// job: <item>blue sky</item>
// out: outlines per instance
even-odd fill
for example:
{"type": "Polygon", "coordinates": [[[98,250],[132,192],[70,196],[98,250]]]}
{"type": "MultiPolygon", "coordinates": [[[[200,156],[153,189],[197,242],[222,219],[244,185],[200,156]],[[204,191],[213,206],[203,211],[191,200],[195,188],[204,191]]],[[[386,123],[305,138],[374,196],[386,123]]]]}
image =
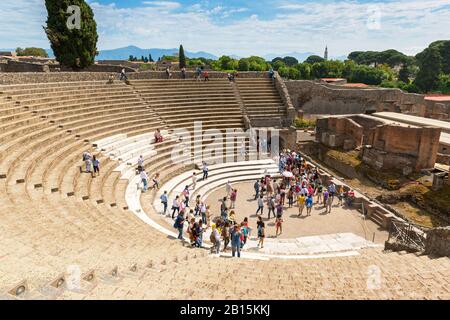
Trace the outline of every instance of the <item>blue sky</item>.
{"type": "MultiPolygon", "coordinates": [[[[381,0],[377,1],[361,0],[213,0],[88,0],[94,11],[99,31],[99,49],[110,49],[131,45],[147,48],[176,48],[181,42],[188,51],[207,51],[216,55],[233,54],[243,56],[275,53],[280,54],[294,52],[314,52],[322,54],[326,44],[332,56],[346,55],[353,50],[382,50],[394,48],[409,54],[420,52],[432,41],[450,38],[450,0],[381,0]]],[[[46,19],[46,12],[43,0],[1,0],[0,5],[0,48],[13,48],[19,46],[33,46],[50,47],[42,28],[46,19]]]]}

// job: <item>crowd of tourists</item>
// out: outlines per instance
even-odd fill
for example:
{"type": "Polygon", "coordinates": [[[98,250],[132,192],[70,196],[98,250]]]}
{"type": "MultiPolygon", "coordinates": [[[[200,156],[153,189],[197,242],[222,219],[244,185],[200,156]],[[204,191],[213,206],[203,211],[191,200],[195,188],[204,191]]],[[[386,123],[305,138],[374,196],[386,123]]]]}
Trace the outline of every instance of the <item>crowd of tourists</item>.
{"type": "MultiPolygon", "coordinates": [[[[267,210],[267,220],[275,219],[275,238],[283,233],[283,214],[286,208],[298,207],[298,217],[303,216],[307,217],[311,216],[313,207],[319,208],[323,207],[326,213],[331,213],[335,201],[339,207],[343,205],[351,206],[355,197],[354,190],[345,191],[342,185],[337,186],[332,179],[324,183],[318,168],[310,164],[298,153],[287,150],[279,154],[278,161],[281,178],[275,178],[268,174],[254,182],[254,199],[257,204],[256,216],[257,220],[256,224],[258,247],[263,248],[266,235],[266,226],[263,218],[265,210],[267,210]]],[[[219,253],[227,250],[229,244],[231,244],[232,255],[240,257],[240,251],[245,245],[251,234],[248,217],[238,222],[236,216],[236,205],[238,190],[228,181],[225,186],[226,195],[220,200],[220,214],[215,215],[211,213],[210,206],[203,201],[199,194],[195,199],[194,207],[190,209],[190,191],[195,188],[197,181],[197,173],[193,172],[191,189],[186,185],[183,192],[175,197],[172,202],[171,213],[168,213],[168,199],[166,191],[161,197],[161,201],[164,205],[163,214],[169,214],[174,221],[174,226],[179,232],[178,238],[183,239],[184,224],[188,225],[187,231],[191,245],[197,247],[201,247],[203,243],[203,234],[207,229],[211,228],[210,242],[212,243],[212,252],[219,253]]],[[[203,180],[207,179],[208,175],[207,163],[203,163],[203,180]]]]}

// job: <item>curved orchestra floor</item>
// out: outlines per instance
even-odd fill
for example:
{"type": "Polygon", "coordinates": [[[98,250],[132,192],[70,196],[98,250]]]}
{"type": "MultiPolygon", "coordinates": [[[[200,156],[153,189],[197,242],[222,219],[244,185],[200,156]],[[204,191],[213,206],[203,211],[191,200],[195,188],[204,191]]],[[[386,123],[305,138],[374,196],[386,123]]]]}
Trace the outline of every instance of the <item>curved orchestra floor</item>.
{"type": "MultiPolygon", "coordinates": [[[[387,240],[388,232],[381,230],[379,226],[370,220],[365,220],[360,212],[343,207],[338,206],[336,197],[330,214],[326,214],[323,205],[314,204],[312,211],[311,216],[307,217],[305,208],[301,217],[298,217],[298,208],[295,202],[293,208],[288,208],[286,203],[283,215],[283,233],[277,237],[283,239],[329,234],[346,233],[352,233],[372,242],[375,233],[375,243],[383,243],[387,240]]],[[[253,182],[234,183],[233,185],[238,191],[236,206],[235,210],[238,222],[241,222],[245,217],[249,217],[250,226],[256,229],[256,214],[257,204],[254,198],[253,182]]],[[[210,194],[207,199],[207,203],[211,206],[211,215],[220,215],[220,204],[219,200],[226,196],[225,185],[210,194]]],[[[268,208],[265,205],[264,210],[263,219],[266,223],[266,234],[269,238],[275,236],[275,218],[267,219],[268,208]]]]}

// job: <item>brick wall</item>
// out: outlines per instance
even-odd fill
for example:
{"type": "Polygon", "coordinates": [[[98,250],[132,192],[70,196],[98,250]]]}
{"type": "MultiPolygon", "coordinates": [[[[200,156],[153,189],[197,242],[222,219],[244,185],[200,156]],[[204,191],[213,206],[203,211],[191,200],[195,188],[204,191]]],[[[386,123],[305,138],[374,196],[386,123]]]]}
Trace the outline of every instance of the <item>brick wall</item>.
{"type": "Polygon", "coordinates": [[[431,118],[450,121],[450,103],[435,102],[426,100],[424,95],[406,93],[398,89],[378,88],[356,89],[304,80],[298,80],[294,81],[284,81],[291,97],[293,105],[297,109],[302,109],[305,114],[333,114],[331,115],[363,113],[367,111],[382,111],[399,112],[431,118]]]}

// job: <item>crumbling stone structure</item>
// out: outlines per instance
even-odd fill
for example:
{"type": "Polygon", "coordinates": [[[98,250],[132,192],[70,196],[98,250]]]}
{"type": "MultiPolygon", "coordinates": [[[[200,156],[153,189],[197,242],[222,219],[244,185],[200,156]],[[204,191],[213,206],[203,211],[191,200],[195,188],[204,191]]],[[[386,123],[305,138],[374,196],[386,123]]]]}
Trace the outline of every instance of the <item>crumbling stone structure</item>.
{"type": "Polygon", "coordinates": [[[362,161],[378,169],[402,169],[404,173],[426,169],[433,168],[435,164],[439,145],[439,140],[441,132],[441,128],[431,127],[419,127],[402,125],[365,115],[355,115],[351,116],[340,116],[317,119],[316,140],[329,147],[333,147],[348,150],[359,148],[362,150],[362,161]]]}
{"type": "Polygon", "coordinates": [[[360,88],[354,88],[303,80],[295,81],[284,81],[288,90],[295,108],[302,111],[306,115],[331,115],[356,114],[387,111],[392,112],[396,112],[429,118],[450,121],[450,101],[438,101],[428,100],[424,95],[405,93],[399,89],[377,88],[371,87],[362,89],[360,88]]]}

